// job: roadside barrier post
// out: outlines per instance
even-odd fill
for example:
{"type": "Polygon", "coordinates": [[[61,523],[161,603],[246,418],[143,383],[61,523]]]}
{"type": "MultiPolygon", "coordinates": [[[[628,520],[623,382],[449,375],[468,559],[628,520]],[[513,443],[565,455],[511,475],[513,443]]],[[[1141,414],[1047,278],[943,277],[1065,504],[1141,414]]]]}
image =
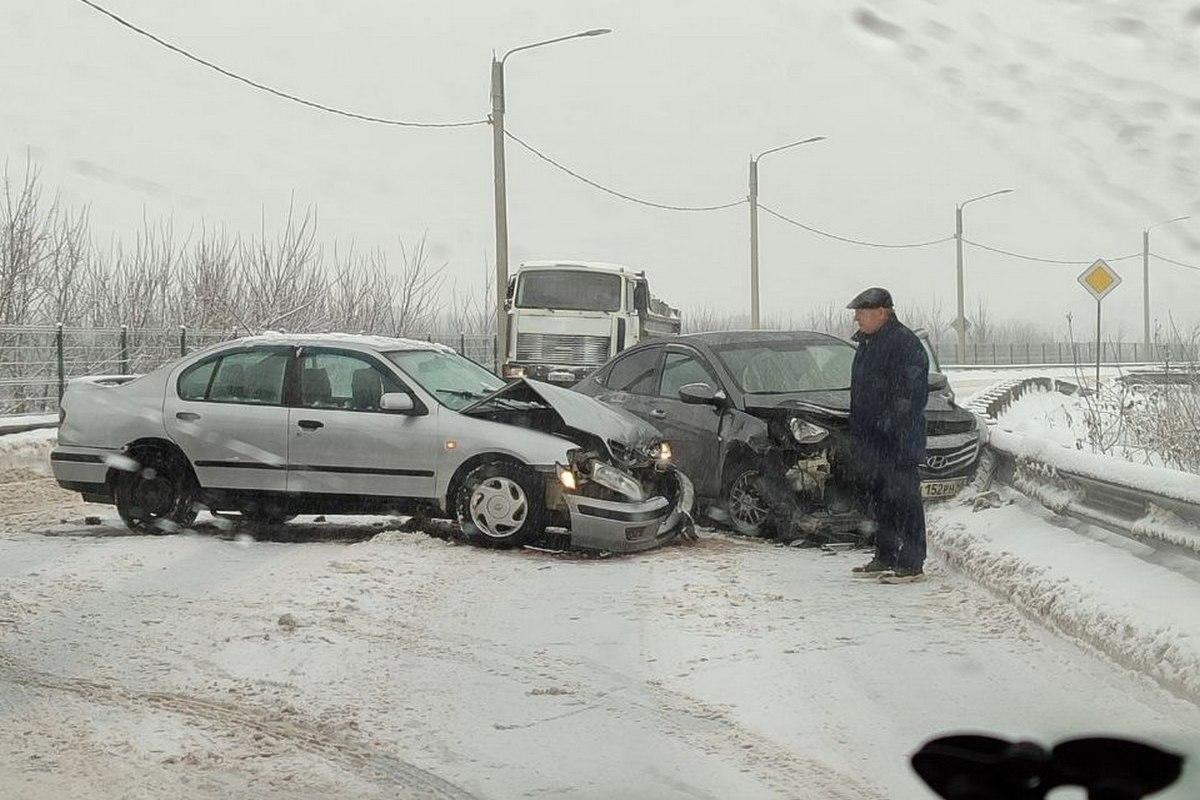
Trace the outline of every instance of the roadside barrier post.
{"type": "Polygon", "coordinates": [[[58,397],[60,406],[65,390],[64,349],[64,340],[63,325],[60,321],[56,326],[55,343],[57,366],[58,392],[58,397]]]}
{"type": "Polygon", "coordinates": [[[121,373],[126,375],[130,373],[128,347],[128,330],[127,325],[122,325],[120,331],[119,343],[120,351],[119,360],[120,358],[121,373]]]}

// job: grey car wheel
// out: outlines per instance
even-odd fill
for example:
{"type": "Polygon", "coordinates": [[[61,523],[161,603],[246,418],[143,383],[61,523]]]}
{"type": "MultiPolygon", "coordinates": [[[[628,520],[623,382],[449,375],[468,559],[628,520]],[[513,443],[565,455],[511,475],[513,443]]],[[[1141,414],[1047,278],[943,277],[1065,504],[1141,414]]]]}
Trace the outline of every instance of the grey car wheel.
{"type": "Polygon", "coordinates": [[[738,468],[735,474],[729,482],[725,495],[725,509],[728,514],[730,525],[740,534],[753,536],[759,536],[765,534],[769,517],[769,508],[758,487],[760,476],[757,470],[750,468],[738,468]]]}

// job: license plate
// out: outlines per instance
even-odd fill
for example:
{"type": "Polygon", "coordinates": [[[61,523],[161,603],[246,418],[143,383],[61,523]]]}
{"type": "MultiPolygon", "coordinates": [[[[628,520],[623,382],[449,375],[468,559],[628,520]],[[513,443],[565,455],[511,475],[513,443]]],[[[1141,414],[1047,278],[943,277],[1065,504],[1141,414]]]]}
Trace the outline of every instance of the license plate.
{"type": "Polygon", "coordinates": [[[968,480],[964,478],[946,481],[934,481],[922,482],[921,487],[921,494],[924,499],[936,499],[950,497],[958,493],[967,484],[968,480]]]}

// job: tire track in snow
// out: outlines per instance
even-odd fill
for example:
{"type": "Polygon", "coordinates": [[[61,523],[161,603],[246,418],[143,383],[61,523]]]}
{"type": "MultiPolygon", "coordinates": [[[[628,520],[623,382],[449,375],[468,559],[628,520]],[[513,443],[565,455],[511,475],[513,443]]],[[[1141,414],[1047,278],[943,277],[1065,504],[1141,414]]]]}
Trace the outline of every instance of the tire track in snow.
{"type": "Polygon", "coordinates": [[[0,680],[31,688],[68,692],[88,701],[137,709],[147,708],[185,716],[219,727],[221,731],[235,737],[242,732],[251,731],[352,770],[407,797],[427,798],[431,800],[474,800],[474,795],[424,769],[332,730],[308,723],[295,717],[245,703],[233,704],[170,692],[132,690],[124,687],[78,678],[62,678],[42,672],[22,668],[7,656],[0,654],[0,680]]]}
{"type": "Polygon", "coordinates": [[[438,642],[421,635],[414,626],[400,624],[407,635],[399,636],[379,631],[346,633],[393,644],[400,639],[407,654],[468,664],[510,677],[534,676],[572,687],[562,694],[581,696],[594,695],[585,705],[522,724],[511,725],[510,729],[523,729],[595,710],[666,735],[711,758],[721,758],[737,763],[743,771],[780,796],[821,800],[887,800],[887,795],[875,787],[822,762],[799,754],[770,738],[745,727],[725,711],[665,687],[658,682],[628,675],[601,663],[576,656],[557,657],[544,653],[521,654],[500,642],[459,636],[452,640],[450,633],[440,630],[438,642]]]}

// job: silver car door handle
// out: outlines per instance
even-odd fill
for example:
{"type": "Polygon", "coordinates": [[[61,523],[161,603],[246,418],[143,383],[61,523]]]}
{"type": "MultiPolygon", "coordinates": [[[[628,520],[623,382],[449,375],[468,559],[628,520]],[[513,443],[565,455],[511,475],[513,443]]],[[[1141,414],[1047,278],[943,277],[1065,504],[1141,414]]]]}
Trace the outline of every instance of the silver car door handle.
{"type": "Polygon", "coordinates": [[[658,408],[650,410],[649,414],[651,417],[660,418],[664,418],[667,416],[667,412],[658,408]]]}
{"type": "Polygon", "coordinates": [[[198,413],[182,411],[180,412],[176,412],[175,416],[177,420],[189,422],[199,420],[200,416],[198,413]]]}

